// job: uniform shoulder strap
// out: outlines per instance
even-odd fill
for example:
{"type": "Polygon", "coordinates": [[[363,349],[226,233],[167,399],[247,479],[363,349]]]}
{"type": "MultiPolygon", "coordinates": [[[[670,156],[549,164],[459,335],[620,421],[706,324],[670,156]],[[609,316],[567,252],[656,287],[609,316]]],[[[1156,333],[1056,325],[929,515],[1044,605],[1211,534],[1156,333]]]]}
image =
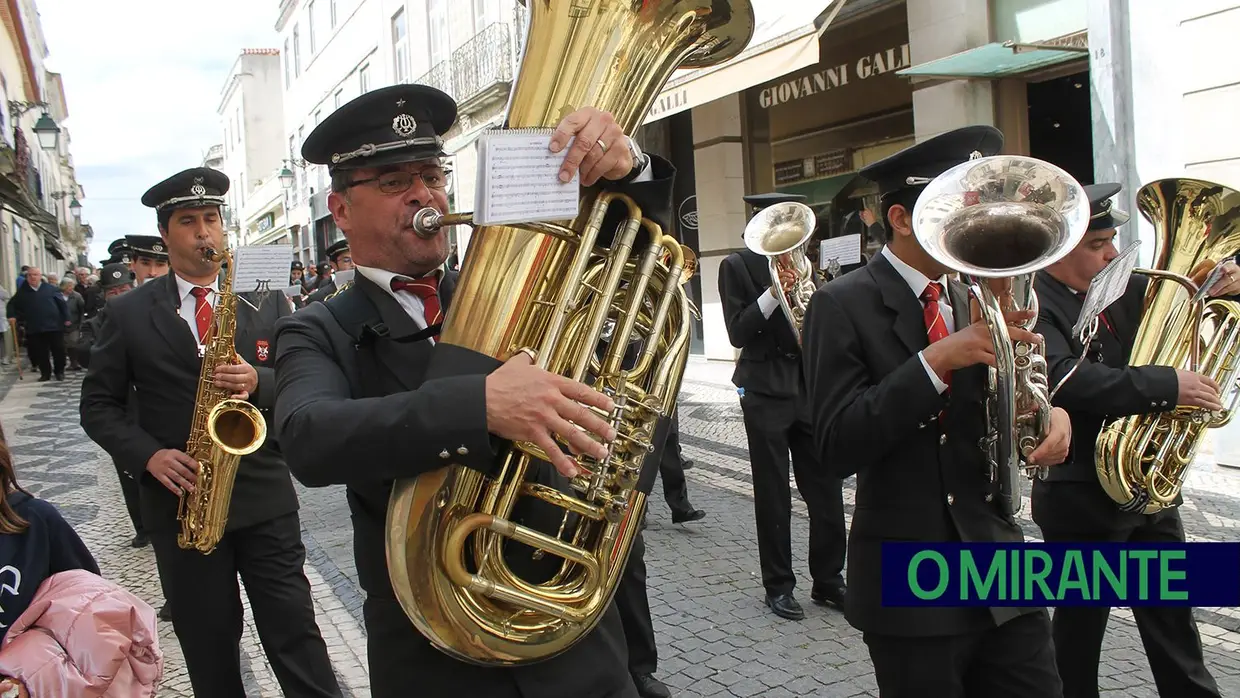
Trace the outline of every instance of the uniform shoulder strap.
{"type": "Polygon", "coordinates": [[[360,345],[367,340],[387,335],[387,329],[380,317],[378,310],[365,294],[355,286],[351,286],[323,301],[323,305],[330,311],[340,326],[354,341],[355,345],[360,345]]]}

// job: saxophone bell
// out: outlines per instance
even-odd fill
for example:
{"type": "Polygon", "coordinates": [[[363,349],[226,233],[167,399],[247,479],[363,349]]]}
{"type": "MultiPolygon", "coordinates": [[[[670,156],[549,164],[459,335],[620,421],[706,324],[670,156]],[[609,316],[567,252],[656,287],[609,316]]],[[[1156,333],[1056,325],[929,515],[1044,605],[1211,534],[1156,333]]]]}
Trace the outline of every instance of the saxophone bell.
{"type": "MultiPolygon", "coordinates": [[[[990,463],[1001,509],[1010,516],[1020,512],[1022,505],[1020,482],[1023,477],[1045,477],[1045,469],[1028,465],[1025,459],[1049,434],[1051,408],[1044,345],[1011,340],[1004,313],[1014,311],[1033,311],[1033,317],[1020,326],[1030,331],[1036,323],[1038,301],[1034,286],[1035,273],[1059,260],[1074,249],[1089,228],[1089,200],[1083,187],[1069,173],[1045,161],[1019,156],[992,156],[969,160],[945,171],[926,185],[912,212],[913,232],[923,249],[940,264],[961,274],[986,323],[995,349],[995,366],[989,370],[987,408],[988,433],[980,443],[990,463]]],[[[956,325],[963,328],[964,318],[957,318],[956,325]]]]}
{"type": "Polygon", "coordinates": [[[799,202],[792,201],[770,205],[757,212],[745,227],[744,241],[748,249],[757,254],[767,257],[772,285],[781,308],[788,320],[799,343],[801,342],[801,330],[810,299],[817,288],[813,276],[814,270],[805,250],[815,230],[816,222],[813,210],[808,206],[799,202]],[[790,289],[786,291],[781,280],[781,272],[791,273],[795,279],[790,289]]]}

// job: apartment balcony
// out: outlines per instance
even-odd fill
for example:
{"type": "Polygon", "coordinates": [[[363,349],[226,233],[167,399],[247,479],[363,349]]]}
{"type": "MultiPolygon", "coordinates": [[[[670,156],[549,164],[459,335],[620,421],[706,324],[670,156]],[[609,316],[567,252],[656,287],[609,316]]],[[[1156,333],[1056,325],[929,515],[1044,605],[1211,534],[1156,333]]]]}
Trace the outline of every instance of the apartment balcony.
{"type": "Polygon", "coordinates": [[[495,22],[486,27],[454,52],[451,61],[455,97],[462,112],[470,112],[485,104],[497,99],[506,99],[512,82],[513,45],[512,38],[512,28],[507,22],[495,22]]]}
{"type": "Polygon", "coordinates": [[[413,82],[416,84],[420,84],[434,87],[446,93],[459,103],[460,99],[454,89],[452,77],[450,61],[442,61],[432,67],[429,71],[413,82]]]}

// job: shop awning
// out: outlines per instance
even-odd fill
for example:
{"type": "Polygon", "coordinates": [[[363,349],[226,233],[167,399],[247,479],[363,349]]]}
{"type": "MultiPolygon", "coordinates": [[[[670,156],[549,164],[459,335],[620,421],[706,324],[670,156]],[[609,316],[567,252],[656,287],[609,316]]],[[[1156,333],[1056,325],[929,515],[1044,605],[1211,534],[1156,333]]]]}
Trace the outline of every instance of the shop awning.
{"type": "Polygon", "coordinates": [[[1054,42],[1023,44],[1012,41],[991,43],[897,71],[897,75],[912,79],[914,83],[932,80],[983,79],[997,79],[1041,70],[1088,57],[1088,48],[1077,43],[1075,34],[1054,42]]]}
{"type": "Polygon", "coordinates": [[[857,177],[855,172],[775,187],[777,192],[791,194],[801,194],[807,197],[806,203],[812,207],[830,204],[836,195],[847,185],[857,177]]]}
{"type": "Polygon", "coordinates": [[[671,115],[747,89],[816,63],[819,59],[819,39],[847,0],[763,0],[754,4],[755,32],[747,48],[736,57],[719,65],[676,72],[656,99],[644,123],[651,123],[671,115]],[[819,15],[823,16],[821,24],[815,24],[819,15]]]}

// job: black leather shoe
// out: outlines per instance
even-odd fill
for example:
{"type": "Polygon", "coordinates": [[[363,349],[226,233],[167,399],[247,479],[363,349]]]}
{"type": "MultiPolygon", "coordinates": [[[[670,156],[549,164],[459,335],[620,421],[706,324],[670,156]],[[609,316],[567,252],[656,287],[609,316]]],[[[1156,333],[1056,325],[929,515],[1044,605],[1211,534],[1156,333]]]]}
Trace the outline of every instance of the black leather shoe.
{"type": "Polygon", "coordinates": [[[766,604],[776,615],[786,619],[797,621],[804,619],[804,611],[800,605],[791,594],[784,594],[776,596],[767,595],[766,600],[766,604]]]}
{"type": "Polygon", "coordinates": [[[815,604],[822,605],[830,605],[842,610],[844,607],[846,595],[846,586],[842,583],[837,583],[833,584],[815,584],[811,592],[811,599],[815,604]]]}
{"type": "Polygon", "coordinates": [[[649,674],[643,674],[639,675],[633,675],[633,680],[639,695],[643,698],[671,698],[671,694],[666,685],[655,679],[649,674]]]}
{"type": "Polygon", "coordinates": [[[672,511],[672,522],[676,524],[702,520],[706,515],[704,510],[692,508],[684,510],[676,510],[672,511]]]}
{"type": "Polygon", "coordinates": [[[690,459],[682,459],[681,464],[682,470],[688,470],[692,469],[694,465],[694,461],[690,459]]]}
{"type": "Polygon", "coordinates": [[[63,372],[59,372],[61,373],[56,373],[55,376],[57,381],[63,381],[65,380],[65,376],[63,372]]]}
{"type": "Polygon", "coordinates": [[[52,379],[50,375],[48,376],[41,376],[38,380],[37,382],[48,382],[52,379]]]}
{"type": "Polygon", "coordinates": [[[158,613],[159,620],[170,622],[172,619],[172,617],[169,604],[165,603],[160,609],[158,613]]]}
{"type": "Polygon", "coordinates": [[[134,548],[143,548],[150,544],[150,538],[144,534],[137,534],[132,540],[130,545],[134,548]]]}

